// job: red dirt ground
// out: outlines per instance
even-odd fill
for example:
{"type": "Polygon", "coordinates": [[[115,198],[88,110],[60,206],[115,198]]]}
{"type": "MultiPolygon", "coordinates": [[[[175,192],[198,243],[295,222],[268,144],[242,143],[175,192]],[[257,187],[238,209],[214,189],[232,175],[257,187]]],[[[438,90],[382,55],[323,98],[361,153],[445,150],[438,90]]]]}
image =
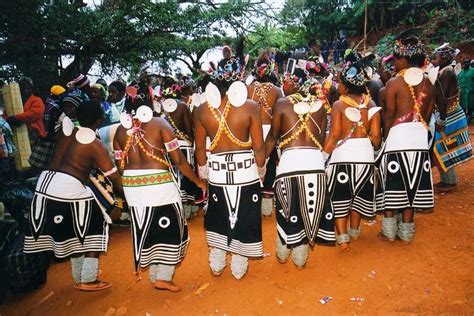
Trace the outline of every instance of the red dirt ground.
{"type": "MultiPolygon", "coordinates": [[[[474,198],[474,160],[457,168],[459,186],[455,192],[443,195],[436,195],[436,208],[433,214],[416,216],[416,236],[412,245],[405,245],[400,242],[390,244],[378,240],[376,236],[380,228],[380,222],[372,226],[363,223],[361,238],[351,244],[352,251],[343,255],[334,247],[315,247],[304,270],[297,270],[290,261],[283,266],[276,261],[274,241],[276,237],[275,216],[263,220],[264,248],[270,255],[261,260],[251,261],[248,273],[240,282],[231,277],[229,266],[221,277],[215,278],[209,273],[206,241],[202,215],[189,222],[191,242],[186,258],[177,271],[174,281],[183,288],[179,294],[154,290],[149,281],[147,272],[141,272],[142,280],[136,283],[133,271],[131,236],[127,228],[112,228],[109,254],[101,257],[102,278],[113,283],[113,288],[102,292],[86,293],[73,289],[69,262],[53,264],[48,271],[48,281],[41,289],[20,297],[9,297],[4,305],[0,306],[0,315],[207,315],[249,315],[362,314],[435,314],[472,315],[474,311],[473,262],[474,198]],[[355,296],[366,298],[364,303],[352,303],[349,299],[355,296]],[[326,295],[334,298],[323,306],[318,300],[326,295]],[[197,295],[196,290],[207,283],[207,288],[197,295]],[[375,278],[368,277],[372,270],[376,272],[375,278]]],[[[435,183],[439,178],[435,171],[435,183]]]]}

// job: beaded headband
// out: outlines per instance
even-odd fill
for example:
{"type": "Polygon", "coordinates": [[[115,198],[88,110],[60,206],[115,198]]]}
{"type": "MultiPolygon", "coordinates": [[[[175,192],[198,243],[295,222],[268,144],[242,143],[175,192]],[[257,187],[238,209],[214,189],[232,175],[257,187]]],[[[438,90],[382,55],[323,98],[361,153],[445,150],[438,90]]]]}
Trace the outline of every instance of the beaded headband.
{"type": "Polygon", "coordinates": [[[192,87],[196,87],[196,84],[194,80],[190,77],[183,77],[185,78],[181,78],[178,82],[178,86],[185,89],[186,88],[192,87]]]}
{"type": "Polygon", "coordinates": [[[351,64],[344,67],[341,73],[341,79],[344,81],[356,86],[363,86],[367,84],[370,80],[370,76],[366,71],[365,69],[355,64],[351,64]]]}
{"type": "Polygon", "coordinates": [[[439,54],[443,60],[451,61],[458,55],[460,51],[459,49],[455,49],[450,46],[449,47],[449,43],[445,43],[439,47],[435,49],[434,54],[439,54]]]}
{"type": "Polygon", "coordinates": [[[406,41],[408,39],[412,39],[416,41],[416,43],[404,43],[400,39],[395,41],[394,52],[395,54],[402,57],[406,57],[410,58],[416,55],[420,55],[424,54],[424,46],[422,42],[416,37],[410,37],[404,40],[406,41]]]}
{"type": "Polygon", "coordinates": [[[241,79],[243,74],[243,69],[240,64],[239,58],[231,58],[226,61],[224,65],[218,65],[217,68],[210,73],[212,80],[226,81],[230,82],[231,81],[236,81],[241,79]]]}

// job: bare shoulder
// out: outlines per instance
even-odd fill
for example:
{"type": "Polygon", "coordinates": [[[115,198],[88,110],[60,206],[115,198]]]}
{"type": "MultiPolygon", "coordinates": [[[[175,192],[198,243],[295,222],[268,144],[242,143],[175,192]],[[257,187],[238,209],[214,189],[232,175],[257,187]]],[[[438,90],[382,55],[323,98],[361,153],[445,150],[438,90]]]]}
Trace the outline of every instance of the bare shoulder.
{"type": "Polygon", "coordinates": [[[344,102],[343,102],[339,100],[338,100],[333,103],[333,104],[331,113],[335,114],[341,111],[345,106],[344,102]]]}
{"type": "Polygon", "coordinates": [[[258,109],[258,104],[254,100],[248,99],[247,100],[242,107],[244,109],[253,110],[258,109]]]}

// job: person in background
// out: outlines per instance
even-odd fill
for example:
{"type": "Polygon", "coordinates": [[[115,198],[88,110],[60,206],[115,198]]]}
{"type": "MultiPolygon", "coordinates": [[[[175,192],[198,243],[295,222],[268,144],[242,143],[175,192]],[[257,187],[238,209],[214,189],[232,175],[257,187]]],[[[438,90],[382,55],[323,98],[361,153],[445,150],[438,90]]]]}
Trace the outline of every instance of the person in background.
{"type": "Polygon", "coordinates": [[[111,104],[107,101],[106,101],[108,94],[107,96],[107,91],[105,87],[101,84],[96,83],[91,86],[90,91],[90,96],[91,100],[94,100],[99,101],[104,112],[105,119],[101,127],[104,127],[109,125],[112,124],[112,115],[111,104]]]}
{"type": "Polygon", "coordinates": [[[7,117],[7,122],[11,125],[18,126],[22,123],[26,124],[30,133],[31,139],[34,143],[39,138],[43,138],[47,136],[44,125],[43,118],[44,118],[45,106],[41,98],[33,94],[34,87],[31,78],[24,78],[19,81],[21,95],[24,105],[23,113],[7,117]]]}
{"type": "Polygon", "coordinates": [[[68,92],[74,92],[74,91],[80,94],[82,99],[86,101],[90,99],[91,96],[90,81],[86,75],[80,74],[76,77],[76,78],[71,81],[67,83],[67,87],[68,87],[70,91],[68,92]]]}
{"type": "Polygon", "coordinates": [[[120,81],[114,81],[109,85],[108,90],[109,93],[108,100],[111,104],[111,119],[112,123],[120,122],[120,115],[124,110],[126,108],[126,104],[134,104],[130,97],[127,93],[125,84],[120,81]]]}
{"type": "Polygon", "coordinates": [[[460,95],[460,104],[467,116],[469,122],[471,121],[474,104],[474,60],[470,61],[469,59],[464,59],[463,63],[463,67],[461,71],[458,76],[459,81],[460,95]]]}
{"type": "Polygon", "coordinates": [[[46,100],[44,116],[44,126],[47,134],[45,138],[40,138],[33,148],[29,161],[30,165],[40,170],[46,170],[52,157],[56,140],[56,131],[55,127],[62,113],[62,110],[60,104],[62,98],[66,91],[61,85],[53,85],[50,90],[50,94],[46,100]]]}

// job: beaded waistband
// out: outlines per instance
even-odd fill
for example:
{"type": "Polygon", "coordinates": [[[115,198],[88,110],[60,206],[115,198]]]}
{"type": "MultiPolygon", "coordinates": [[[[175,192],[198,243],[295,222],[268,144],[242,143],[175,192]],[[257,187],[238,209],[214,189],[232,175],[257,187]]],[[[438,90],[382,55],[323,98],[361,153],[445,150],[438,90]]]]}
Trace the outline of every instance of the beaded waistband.
{"type": "Polygon", "coordinates": [[[173,175],[168,171],[163,172],[145,175],[127,176],[122,176],[122,185],[125,187],[137,187],[144,186],[155,185],[173,182],[173,175]]]}

